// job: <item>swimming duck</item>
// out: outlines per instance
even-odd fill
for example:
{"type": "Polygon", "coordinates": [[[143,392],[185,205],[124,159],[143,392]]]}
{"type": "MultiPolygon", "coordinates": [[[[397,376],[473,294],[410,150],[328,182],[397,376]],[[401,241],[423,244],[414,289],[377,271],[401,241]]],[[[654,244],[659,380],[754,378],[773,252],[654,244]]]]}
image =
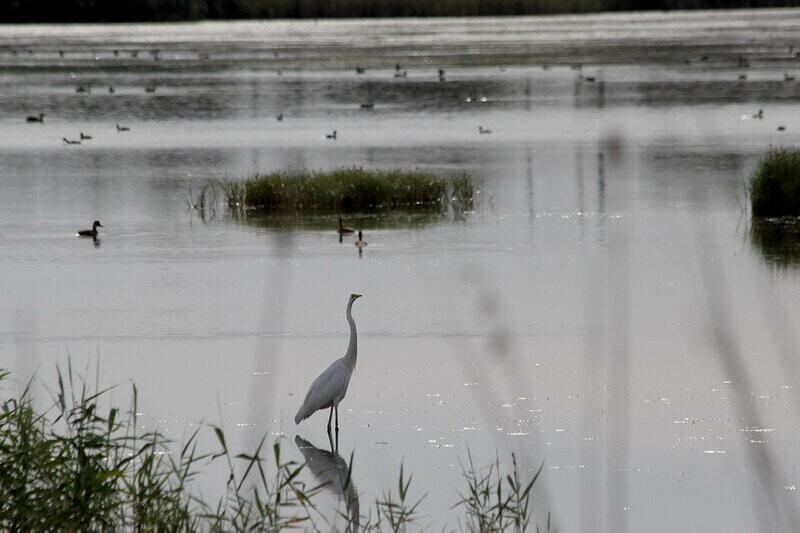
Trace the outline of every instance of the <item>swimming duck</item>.
{"type": "Polygon", "coordinates": [[[363,240],[362,233],[361,229],[358,232],[358,238],[354,243],[357,248],[358,248],[359,252],[360,253],[361,253],[363,248],[367,246],[367,242],[363,240]]]}
{"type": "Polygon", "coordinates": [[[479,126],[479,134],[491,134],[492,132],[492,130],[486,129],[481,126],[479,126]]]}
{"type": "Polygon", "coordinates": [[[85,134],[82,132],[80,132],[80,139],[83,140],[92,140],[92,136],[90,135],[85,134]]]}
{"type": "Polygon", "coordinates": [[[103,227],[100,221],[94,220],[92,229],[86,229],[78,231],[76,235],[80,237],[91,237],[96,238],[98,235],[97,227],[103,227]]]}
{"type": "Polygon", "coordinates": [[[38,122],[39,123],[43,123],[43,117],[46,115],[43,113],[39,113],[38,117],[36,116],[28,116],[26,119],[27,122],[32,123],[38,122]]]}
{"type": "Polygon", "coordinates": [[[333,130],[333,132],[325,136],[326,139],[337,140],[337,130],[333,130]]]}
{"type": "Polygon", "coordinates": [[[130,128],[127,126],[121,126],[118,124],[116,124],[116,128],[118,132],[126,132],[130,131],[130,128]]]}
{"type": "Polygon", "coordinates": [[[354,233],[354,229],[349,227],[343,226],[343,221],[341,217],[339,217],[339,227],[337,231],[340,235],[345,234],[352,234],[354,233]]]}
{"type": "Polygon", "coordinates": [[[68,145],[78,145],[82,144],[81,141],[77,140],[70,140],[66,138],[62,138],[64,143],[68,145]]]}

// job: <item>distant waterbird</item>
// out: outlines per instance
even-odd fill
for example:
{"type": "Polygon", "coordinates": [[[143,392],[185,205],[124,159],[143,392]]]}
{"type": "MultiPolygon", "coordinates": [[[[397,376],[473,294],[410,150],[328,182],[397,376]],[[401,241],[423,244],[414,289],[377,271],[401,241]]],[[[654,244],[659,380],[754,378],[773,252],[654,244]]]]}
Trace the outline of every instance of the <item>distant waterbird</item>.
{"type": "Polygon", "coordinates": [[[358,232],[358,239],[354,242],[355,245],[358,249],[359,255],[361,255],[363,251],[363,248],[367,246],[367,242],[363,239],[362,232],[360,229],[358,232]]]}
{"type": "Polygon", "coordinates": [[[91,237],[96,238],[98,235],[97,227],[103,227],[101,223],[97,220],[95,220],[92,225],[92,229],[87,229],[81,230],[76,233],[76,236],[81,237],[91,237]]]}
{"type": "Polygon", "coordinates": [[[83,140],[92,140],[93,137],[90,135],[85,134],[82,132],[80,132],[80,139],[83,140]]]}
{"type": "Polygon", "coordinates": [[[329,408],[331,409],[326,430],[330,436],[332,417],[336,415],[335,425],[337,436],[339,431],[338,412],[338,406],[346,394],[352,374],[355,368],[357,360],[357,334],[356,325],[352,315],[352,307],[355,300],[362,295],[353,293],[349,298],[346,310],[346,316],[350,329],[350,337],[348,347],[344,356],[336,360],[313,381],[294,419],[295,423],[298,424],[318,411],[329,408]]]}
{"type": "Polygon", "coordinates": [[[79,140],[70,140],[65,137],[63,138],[62,138],[64,143],[68,145],[79,145],[83,143],[79,140]]]}
{"type": "Polygon", "coordinates": [[[328,139],[333,140],[337,140],[337,130],[333,130],[332,133],[326,135],[325,138],[328,139]]]}
{"type": "Polygon", "coordinates": [[[354,229],[343,225],[343,221],[342,217],[339,217],[338,222],[338,228],[337,232],[341,235],[342,234],[352,234],[354,233],[354,229]]]}
{"type": "Polygon", "coordinates": [[[44,121],[43,119],[45,115],[44,113],[39,113],[38,116],[29,116],[26,118],[26,122],[31,123],[43,123],[44,121]]]}
{"type": "Polygon", "coordinates": [[[128,132],[130,131],[130,127],[126,126],[121,126],[118,124],[116,124],[116,128],[117,132],[128,132]]]}
{"type": "Polygon", "coordinates": [[[763,108],[760,108],[757,113],[751,115],[749,114],[742,115],[742,120],[760,120],[764,118],[764,112],[763,108]]]}
{"type": "Polygon", "coordinates": [[[283,112],[281,112],[276,115],[276,117],[277,121],[282,122],[284,118],[284,116],[283,112]]]}
{"type": "Polygon", "coordinates": [[[493,133],[492,130],[483,128],[482,126],[479,126],[479,134],[491,134],[493,133]]]}

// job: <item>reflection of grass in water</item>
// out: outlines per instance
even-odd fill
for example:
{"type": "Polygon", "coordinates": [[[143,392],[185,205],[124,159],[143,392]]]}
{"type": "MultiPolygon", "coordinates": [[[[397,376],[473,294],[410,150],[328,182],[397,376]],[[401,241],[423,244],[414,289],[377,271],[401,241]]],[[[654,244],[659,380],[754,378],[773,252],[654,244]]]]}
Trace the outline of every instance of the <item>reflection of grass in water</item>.
{"type": "MultiPolygon", "coordinates": [[[[330,524],[317,524],[313,517],[314,499],[326,486],[309,486],[299,478],[307,465],[283,458],[280,439],[273,446],[270,460],[263,458],[266,436],[254,452],[232,455],[221,428],[213,427],[220,449],[217,453],[197,454],[198,429],[176,455],[170,452],[170,443],[156,432],[137,434],[137,394],[134,386],[130,411],[125,414],[117,408],[101,412],[99,404],[107,390],[90,392],[84,382],[77,397],[71,367],[66,382],[59,371],[57,398],[52,408],[45,413],[36,412],[27,386],[18,399],[7,399],[0,407],[0,520],[3,531],[62,530],[66,525],[73,530],[146,530],[275,531],[290,527],[321,531],[329,528],[330,524]],[[200,472],[200,467],[221,459],[228,463],[227,494],[214,506],[208,504],[195,495],[191,482],[200,472]]],[[[512,471],[501,473],[499,460],[484,476],[471,463],[465,474],[469,486],[458,505],[468,514],[464,524],[469,530],[496,531],[513,526],[522,531],[530,520],[529,494],[541,470],[527,480],[512,454],[512,471]]],[[[386,492],[374,501],[375,516],[369,515],[359,529],[366,531],[401,530],[418,519],[417,509],[424,497],[410,497],[411,476],[405,477],[401,464],[397,495],[386,492]]],[[[344,493],[351,482],[352,454],[344,482],[344,493]]],[[[358,526],[359,521],[345,515],[348,531],[358,526]]],[[[0,372],[0,383],[9,373],[0,372]]]]}
{"type": "Polygon", "coordinates": [[[441,211],[451,207],[455,210],[461,212],[472,208],[474,189],[471,178],[464,174],[446,177],[419,170],[366,170],[359,168],[352,168],[321,172],[304,171],[295,173],[278,172],[252,177],[243,182],[243,199],[240,203],[248,208],[271,213],[331,213],[376,212],[392,210],[426,210],[441,211]]]}
{"type": "Polygon", "coordinates": [[[753,221],[750,233],[752,241],[760,251],[766,261],[778,267],[795,267],[800,266],[800,219],[792,218],[785,218],[781,219],[770,219],[753,221]]]}
{"type": "Polygon", "coordinates": [[[750,179],[749,188],[753,216],[758,218],[767,217],[800,216],[800,150],[774,149],[768,152],[759,162],[750,179]]]}

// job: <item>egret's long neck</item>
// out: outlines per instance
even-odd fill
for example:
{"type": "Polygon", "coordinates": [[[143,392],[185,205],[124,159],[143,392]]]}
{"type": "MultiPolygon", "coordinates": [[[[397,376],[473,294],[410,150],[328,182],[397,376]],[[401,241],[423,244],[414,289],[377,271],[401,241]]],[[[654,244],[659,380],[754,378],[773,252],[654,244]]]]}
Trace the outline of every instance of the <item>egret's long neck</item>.
{"type": "Polygon", "coordinates": [[[346,313],[346,317],[350,327],[350,336],[348,348],[344,358],[352,372],[356,364],[357,356],[357,334],[356,325],[351,312],[354,300],[351,300],[348,305],[346,313]]]}

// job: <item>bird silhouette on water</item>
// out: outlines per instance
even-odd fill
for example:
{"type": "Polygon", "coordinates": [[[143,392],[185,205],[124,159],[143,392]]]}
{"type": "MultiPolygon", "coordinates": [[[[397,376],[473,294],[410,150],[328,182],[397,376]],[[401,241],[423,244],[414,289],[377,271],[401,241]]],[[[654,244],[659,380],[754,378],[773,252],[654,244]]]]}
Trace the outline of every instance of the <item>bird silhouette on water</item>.
{"type": "Polygon", "coordinates": [[[91,237],[96,238],[98,235],[97,227],[103,227],[101,223],[97,220],[95,220],[92,225],[92,229],[86,229],[78,231],[76,235],[80,237],[91,237]]]}

